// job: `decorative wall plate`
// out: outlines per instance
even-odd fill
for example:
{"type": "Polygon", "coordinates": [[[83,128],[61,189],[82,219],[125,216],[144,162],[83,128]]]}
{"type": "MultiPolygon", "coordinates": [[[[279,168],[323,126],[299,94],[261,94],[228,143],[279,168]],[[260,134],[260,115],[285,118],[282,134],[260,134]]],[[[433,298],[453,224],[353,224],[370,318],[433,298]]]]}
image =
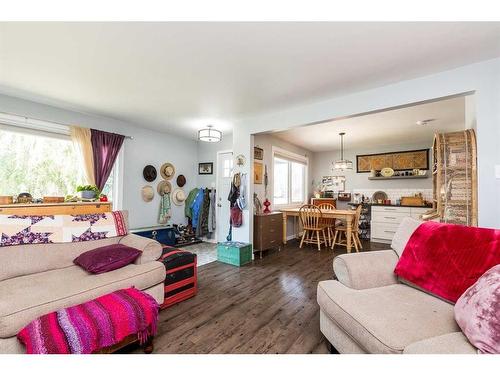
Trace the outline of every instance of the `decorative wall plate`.
{"type": "Polygon", "coordinates": [[[386,167],[381,169],[381,175],[384,177],[392,177],[394,174],[394,170],[391,168],[386,167]]]}

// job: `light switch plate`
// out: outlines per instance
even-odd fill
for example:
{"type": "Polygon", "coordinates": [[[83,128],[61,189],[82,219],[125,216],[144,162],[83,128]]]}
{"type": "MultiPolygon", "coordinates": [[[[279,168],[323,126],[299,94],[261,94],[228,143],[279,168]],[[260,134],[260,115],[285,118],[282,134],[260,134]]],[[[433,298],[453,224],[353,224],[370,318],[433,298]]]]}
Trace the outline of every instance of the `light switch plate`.
{"type": "Polygon", "coordinates": [[[495,175],[496,179],[500,179],[500,165],[495,165],[495,175]]]}

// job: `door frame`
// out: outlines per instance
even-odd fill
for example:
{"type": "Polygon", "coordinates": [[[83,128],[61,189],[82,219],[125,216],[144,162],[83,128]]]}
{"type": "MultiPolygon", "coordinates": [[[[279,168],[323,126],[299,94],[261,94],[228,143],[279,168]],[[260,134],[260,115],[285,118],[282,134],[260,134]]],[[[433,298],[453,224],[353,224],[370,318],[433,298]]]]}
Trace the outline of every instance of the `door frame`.
{"type": "MultiPolygon", "coordinates": [[[[224,154],[231,153],[234,158],[234,154],[232,149],[225,149],[227,150],[223,150],[217,151],[216,159],[217,163],[215,170],[216,186],[216,190],[217,194],[222,190],[220,190],[219,171],[219,165],[220,167],[219,159],[221,154],[224,154]]],[[[221,223],[220,222],[218,206],[216,206],[216,223],[221,223]]],[[[216,224],[216,237],[215,235],[216,242],[220,242],[218,237],[219,231],[216,224]]],[[[218,200],[216,199],[216,205],[218,204],[218,200]]],[[[217,199],[217,195],[216,196],[217,199]]]]}

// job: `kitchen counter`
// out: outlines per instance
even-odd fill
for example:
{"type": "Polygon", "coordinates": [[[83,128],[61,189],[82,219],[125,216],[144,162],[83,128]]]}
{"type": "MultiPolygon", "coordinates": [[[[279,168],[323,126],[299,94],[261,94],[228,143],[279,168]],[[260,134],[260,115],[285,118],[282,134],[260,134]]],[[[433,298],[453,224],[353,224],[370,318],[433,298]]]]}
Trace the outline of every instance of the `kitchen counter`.
{"type": "MultiPolygon", "coordinates": [[[[387,204],[369,203],[367,204],[371,206],[391,207],[407,207],[426,208],[432,208],[432,206],[425,206],[409,205],[405,205],[387,204]]],[[[347,204],[352,206],[356,206],[359,204],[357,203],[349,202],[347,204]]]]}
{"type": "Polygon", "coordinates": [[[432,208],[432,206],[413,205],[403,205],[389,204],[385,204],[371,203],[368,205],[375,206],[379,206],[396,207],[409,207],[426,208],[432,208]]]}

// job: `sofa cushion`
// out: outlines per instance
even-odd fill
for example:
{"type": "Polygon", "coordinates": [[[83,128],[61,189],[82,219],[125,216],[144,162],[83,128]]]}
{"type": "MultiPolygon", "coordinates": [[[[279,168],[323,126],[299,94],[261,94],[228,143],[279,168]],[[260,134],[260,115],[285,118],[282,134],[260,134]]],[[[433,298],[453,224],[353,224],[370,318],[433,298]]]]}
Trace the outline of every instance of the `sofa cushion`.
{"type": "Polygon", "coordinates": [[[96,248],[118,243],[121,239],[120,236],[106,239],[71,243],[43,244],[22,245],[10,247],[0,247],[0,265],[0,280],[4,280],[17,277],[56,269],[65,268],[73,265],[73,260],[82,253],[96,248]]]}
{"type": "Polygon", "coordinates": [[[460,332],[451,333],[434,337],[413,343],[406,347],[403,352],[405,354],[477,354],[477,349],[473,346],[470,343],[464,335],[460,332]]]}
{"type": "Polygon", "coordinates": [[[89,300],[116,290],[133,286],[142,290],[146,289],[163,282],[165,277],[165,268],[161,262],[151,262],[139,265],[132,264],[113,271],[101,274],[89,274],[78,266],[74,266],[5,280],[0,283],[0,338],[4,338],[16,335],[20,329],[38,317],[61,308],[69,307],[89,300]]]}
{"type": "Polygon", "coordinates": [[[319,283],[317,297],[321,310],[326,314],[358,343],[360,347],[371,353],[401,353],[405,347],[412,343],[439,335],[461,331],[454,319],[453,306],[441,300],[403,284],[398,284],[376,288],[357,290],[351,289],[336,281],[328,280],[319,283]]]}
{"type": "Polygon", "coordinates": [[[459,298],[454,308],[456,321],[469,341],[483,353],[500,354],[500,263],[489,270],[459,298]]]}
{"type": "MultiPolygon", "coordinates": [[[[0,280],[4,280],[16,277],[72,266],[75,258],[82,253],[99,247],[118,243],[128,237],[137,237],[129,234],[130,235],[119,237],[113,237],[99,240],[67,243],[29,244],[14,246],[0,247],[0,280]]],[[[128,215],[127,211],[122,211],[126,225],[128,221],[128,215]]],[[[125,243],[127,245],[142,250],[141,247],[132,245],[125,243]]],[[[161,246],[157,245],[160,248],[158,258],[161,253],[161,246]]]]}
{"type": "Polygon", "coordinates": [[[402,254],[410,237],[416,229],[423,221],[418,220],[411,217],[405,217],[400,224],[392,240],[391,247],[398,255],[400,258],[402,254]]]}

